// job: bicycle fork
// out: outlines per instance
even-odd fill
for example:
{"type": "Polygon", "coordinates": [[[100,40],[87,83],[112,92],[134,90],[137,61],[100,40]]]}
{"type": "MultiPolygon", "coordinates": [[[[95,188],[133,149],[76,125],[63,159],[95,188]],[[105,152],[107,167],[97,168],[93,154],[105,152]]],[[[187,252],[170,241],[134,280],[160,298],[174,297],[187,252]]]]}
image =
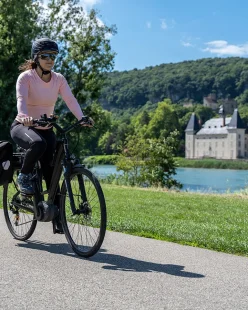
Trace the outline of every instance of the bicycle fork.
{"type": "Polygon", "coordinates": [[[70,202],[70,204],[73,215],[79,214],[81,210],[82,207],[81,206],[84,206],[86,202],[87,204],[87,199],[84,182],[83,177],[80,175],[77,176],[77,180],[79,185],[82,202],[81,205],[80,203],[80,209],[76,209],[75,203],[73,195],[73,192],[71,184],[71,178],[70,178],[72,167],[64,166],[64,174],[65,182],[69,198],[70,202]]]}

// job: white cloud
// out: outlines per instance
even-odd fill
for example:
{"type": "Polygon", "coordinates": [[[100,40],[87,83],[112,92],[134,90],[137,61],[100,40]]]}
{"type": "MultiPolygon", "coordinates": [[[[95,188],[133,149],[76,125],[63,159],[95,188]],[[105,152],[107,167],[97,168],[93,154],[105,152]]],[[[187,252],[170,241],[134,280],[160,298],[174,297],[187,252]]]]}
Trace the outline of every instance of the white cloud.
{"type": "Polygon", "coordinates": [[[147,21],[149,22],[146,22],[146,25],[149,30],[151,27],[151,22],[147,21]]]}
{"type": "Polygon", "coordinates": [[[203,49],[204,52],[208,52],[222,56],[226,55],[231,56],[243,56],[248,55],[248,43],[243,44],[239,45],[234,45],[230,44],[226,41],[222,40],[217,40],[213,41],[205,43],[207,46],[207,48],[203,49]]]}
{"type": "Polygon", "coordinates": [[[181,44],[185,47],[196,47],[196,40],[199,40],[200,38],[193,37],[190,35],[186,33],[184,34],[183,35],[181,41],[180,39],[181,44]]]}
{"type": "Polygon", "coordinates": [[[161,28],[165,30],[166,29],[168,28],[167,24],[165,19],[161,19],[161,28]]]}
{"type": "Polygon", "coordinates": [[[186,47],[194,47],[192,46],[194,45],[189,42],[181,41],[181,44],[186,47]]]}

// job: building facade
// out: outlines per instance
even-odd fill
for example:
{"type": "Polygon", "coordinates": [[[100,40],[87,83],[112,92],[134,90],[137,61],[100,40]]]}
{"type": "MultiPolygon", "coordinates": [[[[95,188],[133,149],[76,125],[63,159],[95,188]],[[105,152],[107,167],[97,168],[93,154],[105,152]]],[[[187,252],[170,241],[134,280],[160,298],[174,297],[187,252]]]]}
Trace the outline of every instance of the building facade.
{"type": "Polygon", "coordinates": [[[235,109],[233,113],[232,117],[228,117],[214,118],[207,121],[200,128],[199,121],[194,113],[192,114],[185,131],[185,157],[193,159],[200,158],[232,159],[243,158],[248,158],[248,133],[241,118],[237,109],[235,109]]]}
{"type": "Polygon", "coordinates": [[[220,105],[222,106],[224,110],[226,115],[231,115],[237,107],[237,102],[233,99],[231,98],[221,99],[217,101],[216,96],[216,94],[210,94],[206,97],[203,97],[203,105],[204,107],[208,107],[215,111],[217,111],[220,105]]]}

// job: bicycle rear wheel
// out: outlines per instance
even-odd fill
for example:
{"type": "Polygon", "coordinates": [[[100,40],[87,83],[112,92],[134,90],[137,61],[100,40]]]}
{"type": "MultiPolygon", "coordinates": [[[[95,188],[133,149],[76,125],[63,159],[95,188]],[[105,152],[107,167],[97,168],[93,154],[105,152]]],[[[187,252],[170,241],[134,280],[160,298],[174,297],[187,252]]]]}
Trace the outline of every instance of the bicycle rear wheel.
{"type": "Polygon", "coordinates": [[[23,197],[20,192],[17,186],[16,180],[19,173],[19,169],[15,168],[14,170],[13,179],[11,183],[4,185],[3,190],[3,206],[6,223],[10,232],[13,236],[15,238],[22,241],[26,240],[31,237],[35,229],[37,224],[37,220],[35,220],[33,202],[33,197],[23,197]]]}
{"type": "Polygon", "coordinates": [[[94,255],[100,248],[104,239],[106,228],[106,206],[104,196],[99,182],[93,174],[88,170],[82,167],[74,168],[70,178],[70,182],[72,189],[73,196],[77,213],[73,215],[70,204],[69,197],[65,182],[63,182],[61,190],[61,201],[60,208],[61,220],[66,237],[68,242],[74,251],[76,253],[80,256],[87,257],[94,255]],[[86,199],[83,198],[83,191],[86,195],[86,199]]]}

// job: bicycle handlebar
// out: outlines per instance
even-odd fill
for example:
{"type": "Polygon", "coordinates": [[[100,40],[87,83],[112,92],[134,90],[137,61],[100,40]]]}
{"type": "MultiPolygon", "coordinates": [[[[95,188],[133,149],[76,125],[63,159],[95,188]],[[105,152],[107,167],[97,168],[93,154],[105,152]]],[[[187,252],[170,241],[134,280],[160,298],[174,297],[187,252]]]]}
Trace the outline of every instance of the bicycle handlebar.
{"type": "Polygon", "coordinates": [[[79,125],[93,125],[91,120],[88,116],[84,116],[74,124],[66,128],[63,128],[59,126],[56,122],[58,118],[55,116],[47,117],[47,115],[45,114],[43,115],[42,115],[40,119],[34,119],[33,122],[35,124],[43,126],[46,125],[52,124],[59,132],[64,134],[70,131],[79,125]]]}

